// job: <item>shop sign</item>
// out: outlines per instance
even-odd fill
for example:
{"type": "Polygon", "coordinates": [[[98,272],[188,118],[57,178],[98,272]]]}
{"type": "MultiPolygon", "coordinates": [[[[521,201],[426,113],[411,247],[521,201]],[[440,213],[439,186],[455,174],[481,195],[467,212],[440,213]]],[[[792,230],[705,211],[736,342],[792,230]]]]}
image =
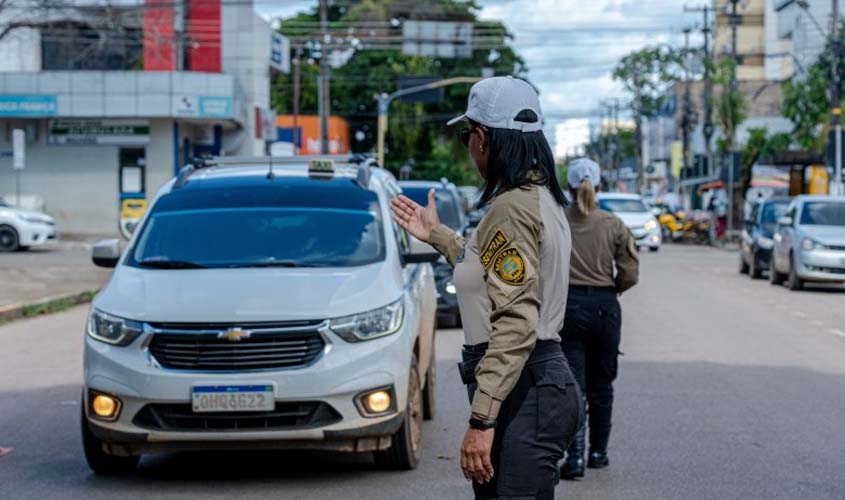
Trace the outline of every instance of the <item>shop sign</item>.
{"type": "Polygon", "coordinates": [[[48,124],[47,144],[66,145],[70,144],[87,145],[145,145],[149,143],[150,126],[148,121],[144,120],[50,120],[48,124]]]}
{"type": "Polygon", "coordinates": [[[0,95],[0,117],[38,117],[53,116],[57,114],[57,99],[55,95],[0,95]]]}

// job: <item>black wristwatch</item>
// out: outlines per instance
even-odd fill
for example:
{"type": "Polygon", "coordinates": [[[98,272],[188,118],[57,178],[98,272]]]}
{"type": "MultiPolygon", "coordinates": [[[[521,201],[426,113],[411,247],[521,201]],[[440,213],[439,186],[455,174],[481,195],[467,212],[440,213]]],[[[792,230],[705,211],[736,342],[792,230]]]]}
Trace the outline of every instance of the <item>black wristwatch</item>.
{"type": "Polygon", "coordinates": [[[480,430],[485,430],[494,429],[496,425],[496,420],[486,420],[482,419],[472,416],[469,420],[469,427],[473,429],[480,430]]]}

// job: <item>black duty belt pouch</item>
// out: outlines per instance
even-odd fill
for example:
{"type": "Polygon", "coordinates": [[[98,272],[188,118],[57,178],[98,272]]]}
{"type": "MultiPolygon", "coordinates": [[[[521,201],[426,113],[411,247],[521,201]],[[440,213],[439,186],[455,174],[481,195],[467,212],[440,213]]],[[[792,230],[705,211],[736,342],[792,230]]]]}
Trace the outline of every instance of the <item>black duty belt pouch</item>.
{"type": "Polygon", "coordinates": [[[462,362],[458,362],[458,368],[461,379],[464,385],[469,385],[477,382],[475,372],[480,361],[483,357],[488,345],[487,343],[470,346],[466,344],[462,351],[462,362]]]}

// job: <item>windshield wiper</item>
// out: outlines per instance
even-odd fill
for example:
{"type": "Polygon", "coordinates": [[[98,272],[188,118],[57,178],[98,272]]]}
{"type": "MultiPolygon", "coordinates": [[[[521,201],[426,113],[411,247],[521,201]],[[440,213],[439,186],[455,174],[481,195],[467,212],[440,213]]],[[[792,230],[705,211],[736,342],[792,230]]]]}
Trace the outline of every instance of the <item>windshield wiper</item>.
{"type": "Polygon", "coordinates": [[[167,260],[154,258],[150,258],[139,261],[138,264],[144,267],[147,267],[161,269],[199,269],[208,268],[208,266],[188,261],[176,260],[167,260]]]}
{"type": "Polygon", "coordinates": [[[258,261],[254,262],[234,264],[226,267],[237,268],[269,268],[273,267],[290,268],[308,268],[325,267],[324,265],[313,263],[306,263],[294,261],[283,261],[268,260],[266,261],[258,261]]]}

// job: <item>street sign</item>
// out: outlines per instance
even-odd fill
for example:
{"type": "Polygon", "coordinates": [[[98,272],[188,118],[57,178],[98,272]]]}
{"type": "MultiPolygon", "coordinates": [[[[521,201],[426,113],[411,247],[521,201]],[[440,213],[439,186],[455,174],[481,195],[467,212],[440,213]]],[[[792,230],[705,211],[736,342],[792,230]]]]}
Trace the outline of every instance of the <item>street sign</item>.
{"type": "Polygon", "coordinates": [[[13,168],[16,170],[23,170],[25,166],[25,131],[22,129],[13,129],[13,168]]]}

